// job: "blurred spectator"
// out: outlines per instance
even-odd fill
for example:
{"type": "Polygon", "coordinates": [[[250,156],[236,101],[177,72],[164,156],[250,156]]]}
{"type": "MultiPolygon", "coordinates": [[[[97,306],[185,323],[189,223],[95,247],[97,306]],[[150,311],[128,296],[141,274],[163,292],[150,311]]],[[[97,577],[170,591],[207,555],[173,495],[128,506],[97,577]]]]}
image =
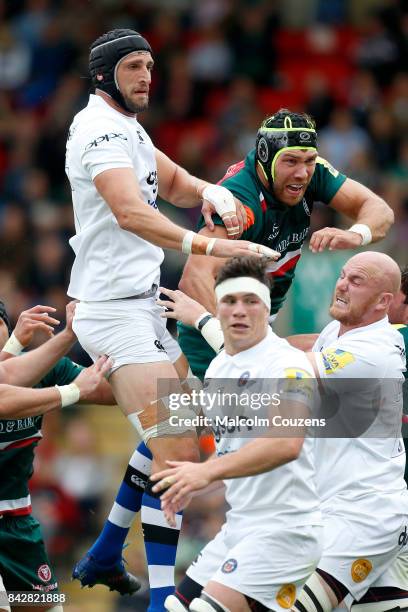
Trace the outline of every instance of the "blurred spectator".
{"type": "Polygon", "coordinates": [[[24,84],[28,77],[31,62],[31,58],[29,49],[26,45],[15,38],[10,27],[3,23],[0,27],[0,78],[2,89],[9,90],[15,89],[24,84]]]}
{"type": "Polygon", "coordinates": [[[369,147],[369,139],[367,133],[362,129],[354,124],[351,112],[346,108],[336,108],[332,114],[329,125],[319,132],[319,151],[322,157],[329,159],[333,166],[340,171],[349,174],[351,170],[351,159],[357,154],[368,151],[369,147]]]}

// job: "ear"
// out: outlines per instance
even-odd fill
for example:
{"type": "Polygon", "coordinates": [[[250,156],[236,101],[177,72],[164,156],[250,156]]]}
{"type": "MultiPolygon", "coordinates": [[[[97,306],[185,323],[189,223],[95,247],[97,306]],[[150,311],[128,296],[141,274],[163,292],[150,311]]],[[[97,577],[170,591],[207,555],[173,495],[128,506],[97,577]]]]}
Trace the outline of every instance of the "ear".
{"type": "Polygon", "coordinates": [[[389,307],[394,298],[394,294],[387,292],[383,292],[385,293],[382,293],[378,301],[377,306],[379,310],[383,310],[386,312],[388,312],[389,307]]]}

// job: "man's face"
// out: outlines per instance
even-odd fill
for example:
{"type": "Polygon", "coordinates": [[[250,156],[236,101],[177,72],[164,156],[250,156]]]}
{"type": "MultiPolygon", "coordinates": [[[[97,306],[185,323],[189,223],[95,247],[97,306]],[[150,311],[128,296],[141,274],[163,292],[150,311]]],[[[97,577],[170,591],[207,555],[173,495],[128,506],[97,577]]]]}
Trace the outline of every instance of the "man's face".
{"type": "Polygon", "coordinates": [[[274,193],[277,199],[281,202],[289,206],[294,206],[301,202],[315,170],[317,154],[316,151],[294,149],[281,153],[278,157],[275,164],[274,193]]]}
{"type": "Polygon", "coordinates": [[[226,295],[218,303],[217,313],[224,334],[225,344],[227,352],[234,354],[241,351],[246,350],[258,343],[266,336],[267,330],[269,313],[264,303],[257,295],[252,293],[240,292],[226,295]]]}
{"type": "Polygon", "coordinates": [[[385,293],[381,288],[379,283],[377,271],[371,266],[350,260],[343,268],[336,284],[333,299],[329,311],[331,316],[344,325],[349,326],[360,326],[367,325],[378,319],[378,314],[380,309],[378,305],[381,298],[385,293]]]}
{"type": "Polygon", "coordinates": [[[408,297],[400,290],[397,295],[395,295],[390,305],[389,310],[388,316],[391,323],[398,324],[398,323],[408,325],[408,297]]]}
{"type": "Polygon", "coordinates": [[[120,62],[118,67],[116,76],[120,91],[128,107],[132,112],[137,113],[147,109],[149,101],[149,92],[151,81],[151,73],[154,63],[150,53],[148,52],[134,52],[120,62]]]}

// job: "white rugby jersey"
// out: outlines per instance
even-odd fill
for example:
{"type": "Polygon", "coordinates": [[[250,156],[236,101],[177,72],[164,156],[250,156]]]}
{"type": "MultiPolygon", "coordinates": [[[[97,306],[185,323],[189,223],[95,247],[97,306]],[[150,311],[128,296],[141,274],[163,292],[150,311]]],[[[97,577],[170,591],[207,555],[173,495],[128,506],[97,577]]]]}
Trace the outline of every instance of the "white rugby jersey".
{"type": "MultiPolygon", "coordinates": [[[[262,524],[266,527],[317,525],[321,522],[315,479],[315,472],[313,462],[313,439],[306,438],[298,459],[261,475],[225,480],[226,499],[231,508],[227,514],[227,522],[234,530],[250,528],[257,524],[262,524]]],[[[223,351],[212,361],[206,373],[206,392],[213,392],[223,382],[218,379],[233,379],[239,388],[247,381],[253,382],[253,387],[248,383],[248,393],[257,391],[257,379],[279,380],[293,378],[314,378],[313,370],[304,353],[294,348],[268,328],[268,333],[265,339],[253,347],[232,356],[223,351]]],[[[216,435],[216,451],[218,455],[236,451],[247,444],[252,439],[239,437],[239,430],[232,431],[230,427],[228,436],[216,435]]],[[[305,403],[305,397],[301,392],[292,399],[305,403]]],[[[281,430],[277,426],[274,432],[278,438],[281,430]]]]}
{"type": "Polygon", "coordinates": [[[155,150],[150,138],[136,118],[123,115],[108,105],[100,96],[91,95],[88,105],[75,116],[69,131],[66,156],[66,173],[71,184],[76,234],[69,242],[76,255],[73,265],[68,293],[72,297],[87,301],[100,301],[128,297],[149,290],[153,283],[159,284],[161,263],[164,257],[163,250],[129,231],[121,229],[110,208],[97,191],[93,181],[97,175],[106,170],[117,168],[133,168],[147,207],[157,208],[156,201],[158,185],[155,150]]]}
{"type": "Polygon", "coordinates": [[[404,345],[401,335],[389,323],[386,317],[378,322],[346,332],[338,337],[340,323],[335,320],[326,326],[316,341],[314,349],[323,391],[329,399],[327,406],[336,410],[346,429],[348,424],[354,432],[362,432],[358,437],[337,437],[317,439],[315,445],[318,491],[324,507],[349,507],[351,512],[356,500],[360,509],[362,503],[373,511],[372,504],[376,500],[376,516],[394,507],[398,508],[406,494],[406,486],[403,478],[405,462],[405,452],[401,434],[402,395],[400,386],[405,368],[404,345]],[[364,426],[358,428],[358,418],[364,426]]]}

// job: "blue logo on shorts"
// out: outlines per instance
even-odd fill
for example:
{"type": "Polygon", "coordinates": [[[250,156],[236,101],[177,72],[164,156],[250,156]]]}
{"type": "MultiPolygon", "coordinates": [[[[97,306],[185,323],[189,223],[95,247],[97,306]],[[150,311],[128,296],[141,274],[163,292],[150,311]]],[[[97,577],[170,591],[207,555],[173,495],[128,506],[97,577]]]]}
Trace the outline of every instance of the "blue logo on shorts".
{"type": "Polygon", "coordinates": [[[223,565],[221,569],[222,572],[228,574],[234,572],[237,567],[238,563],[236,559],[231,558],[226,561],[223,565]]]}

